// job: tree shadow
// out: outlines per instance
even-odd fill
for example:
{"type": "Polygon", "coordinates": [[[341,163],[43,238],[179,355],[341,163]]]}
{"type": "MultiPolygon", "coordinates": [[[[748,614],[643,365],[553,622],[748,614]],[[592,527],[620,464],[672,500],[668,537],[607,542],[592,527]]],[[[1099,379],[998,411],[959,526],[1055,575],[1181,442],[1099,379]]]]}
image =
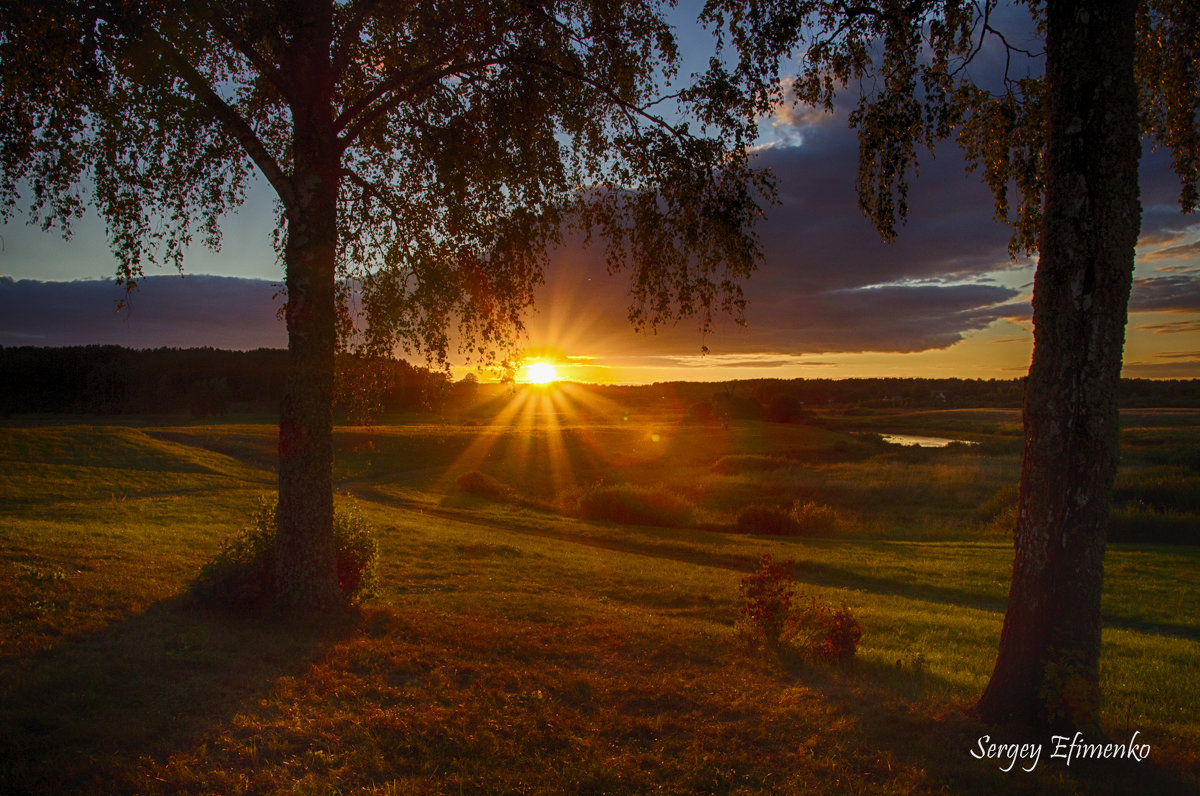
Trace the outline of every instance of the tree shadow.
{"type": "MultiPolygon", "coordinates": [[[[1195,794],[1195,783],[1155,759],[1153,745],[1150,758],[1143,760],[1122,759],[1072,760],[1051,757],[1055,745],[1051,731],[1037,731],[1018,726],[989,726],[974,716],[968,702],[928,708],[947,689],[948,681],[921,669],[894,667],[883,662],[855,659],[845,666],[817,664],[794,657],[775,662],[783,673],[817,692],[836,710],[851,720],[859,748],[874,749],[887,766],[927,773],[930,790],[960,793],[1079,793],[1118,794],[1132,793],[1195,794]],[[995,744],[1024,744],[1040,747],[1036,764],[1031,756],[1020,757],[1013,766],[1011,756],[987,757],[981,750],[995,744]]],[[[1129,736],[1106,738],[1095,736],[1083,739],[1088,743],[1125,743],[1129,736]]],[[[1137,743],[1152,743],[1143,733],[1137,743]]]]}
{"type": "MultiPolygon", "coordinates": [[[[683,538],[694,532],[690,529],[649,528],[625,528],[644,531],[644,538],[582,533],[557,521],[558,516],[547,513],[551,521],[541,522],[532,518],[527,522],[511,516],[501,521],[478,514],[467,504],[455,504],[453,500],[435,508],[385,494],[365,484],[353,490],[354,494],[364,500],[395,508],[419,510],[462,523],[528,536],[551,539],[606,550],[747,573],[754,570],[758,562],[756,555],[700,549],[684,541],[673,543],[673,537],[683,538]]],[[[884,596],[892,596],[1004,614],[1008,596],[996,596],[928,582],[905,582],[823,562],[802,560],[795,562],[794,571],[798,581],[815,586],[853,590],[884,596]]],[[[1200,641],[1200,627],[1114,615],[1108,611],[1103,617],[1105,627],[1200,641]]],[[[820,545],[824,540],[804,539],[805,543],[820,545]]]]}
{"type": "Polygon", "coordinates": [[[228,721],[242,709],[269,694],[279,677],[299,674],[319,659],[327,648],[350,635],[356,620],[347,614],[302,623],[216,613],[195,608],[179,596],[153,605],[143,612],[84,635],[70,637],[44,653],[11,661],[0,667],[0,792],[71,792],[86,782],[103,783],[104,769],[145,756],[161,758],[228,721]]]}

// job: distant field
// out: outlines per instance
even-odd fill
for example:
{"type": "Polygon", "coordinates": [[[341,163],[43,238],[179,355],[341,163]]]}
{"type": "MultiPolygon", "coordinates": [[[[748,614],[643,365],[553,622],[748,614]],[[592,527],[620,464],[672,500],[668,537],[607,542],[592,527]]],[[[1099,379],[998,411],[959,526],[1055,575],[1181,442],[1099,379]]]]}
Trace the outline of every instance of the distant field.
{"type": "Polygon", "coordinates": [[[188,582],[274,483],[275,428],[268,423],[63,425],[28,420],[0,431],[0,792],[404,793],[1195,792],[1200,786],[1200,539],[1200,426],[1195,413],[1140,411],[1126,415],[1114,530],[1138,542],[1111,544],[1105,566],[1104,732],[1122,743],[1134,732],[1153,749],[1145,763],[1042,761],[1034,773],[1005,772],[970,755],[981,735],[1019,740],[975,723],[964,712],[986,683],[995,654],[1011,562],[1011,510],[1020,457],[1019,416],[989,409],[820,416],[811,424],[692,425],[672,414],[629,414],[606,406],[581,420],[538,394],[495,418],[342,428],[336,434],[339,500],[355,500],[381,534],[383,589],[352,620],[290,628],[198,612],[179,599],[188,582]],[[853,608],[864,629],[858,656],[848,667],[766,659],[734,641],[739,582],[764,552],[793,561],[802,588],[853,608]],[[695,510],[678,528],[579,520],[578,499],[598,484],[634,486],[682,498],[695,510]],[[816,537],[770,537],[741,532],[737,516],[748,505],[790,506],[797,500],[830,507],[837,524],[816,537]],[[938,449],[897,448],[873,436],[896,431],[979,442],[938,449]],[[465,493],[457,479],[480,472],[494,494],[465,493]]]}

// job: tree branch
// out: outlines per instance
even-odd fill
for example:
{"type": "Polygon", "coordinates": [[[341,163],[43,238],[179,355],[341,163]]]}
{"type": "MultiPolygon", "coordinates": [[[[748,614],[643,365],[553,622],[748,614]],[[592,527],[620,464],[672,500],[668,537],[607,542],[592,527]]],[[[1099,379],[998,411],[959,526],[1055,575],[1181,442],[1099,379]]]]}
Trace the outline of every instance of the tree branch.
{"type": "Polygon", "coordinates": [[[400,90],[409,84],[410,94],[452,75],[479,70],[491,66],[498,65],[500,61],[489,59],[456,63],[452,61],[438,68],[427,65],[425,75],[420,75],[414,71],[398,74],[382,81],[369,92],[340,114],[334,124],[335,131],[341,131],[340,140],[344,149],[349,146],[365,128],[392,110],[407,98],[400,90]],[[386,101],[378,102],[386,97],[386,101]]]}
{"type": "Polygon", "coordinates": [[[217,13],[212,13],[213,9],[208,4],[200,3],[198,7],[197,16],[207,22],[217,34],[227,40],[236,51],[243,55],[255,70],[264,77],[289,101],[293,98],[295,86],[285,73],[255,48],[252,42],[240,33],[217,13]]]}
{"type": "Polygon", "coordinates": [[[147,43],[155,50],[165,65],[169,67],[208,108],[214,116],[238,142],[275,190],[290,216],[297,204],[294,185],[246,119],[220,97],[193,64],[153,29],[146,29],[143,34],[147,43]]]}
{"type": "Polygon", "coordinates": [[[392,198],[386,195],[376,186],[351,169],[343,167],[342,174],[361,189],[366,197],[373,198],[386,208],[397,222],[404,218],[405,214],[401,212],[402,208],[396,205],[392,198]]]}
{"type": "Polygon", "coordinates": [[[648,109],[668,98],[662,97],[646,105],[638,105],[623,98],[609,87],[584,75],[561,66],[553,62],[530,58],[516,59],[522,63],[553,71],[563,76],[581,83],[599,91],[610,101],[628,115],[640,117],[663,129],[668,130],[677,140],[688,141],[688,136],[663,118],[649,112],[648,109]]]}
{"type": "Polygon", "coordinates": [[[334,73],[340,78],[349,63],[353,44],[358,40],[367,21],[373,12],[377,10],[380,6],[379,0],[355,0],[350,7],[350,16],[340,33],[336,38],[331,59],[334,73]]]}

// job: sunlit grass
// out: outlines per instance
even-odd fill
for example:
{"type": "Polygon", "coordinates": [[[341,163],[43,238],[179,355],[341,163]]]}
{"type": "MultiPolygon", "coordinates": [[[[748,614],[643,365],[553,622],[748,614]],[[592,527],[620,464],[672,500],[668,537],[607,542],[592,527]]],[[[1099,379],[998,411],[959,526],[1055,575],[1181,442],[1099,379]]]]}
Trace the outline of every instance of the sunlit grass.
{"type": "Polygon", "coordinates": [[[1199,554],[1196,548],[1112,547],[1105,561],[1104,729],[1117,740],[1132,727],[1153,745],[1151,766],[1065,768],[1044,762],[1037,773],[1016,779],[967,755],[983,729],[963,713],[985,684],[995,655],[1012,556],[1009,540],[970,538],[973,511],[1014,474],[1012,460],[960,453],[806,462],[795,453],[837,443],[824,429],[692,428],[662,417],[583,425],[532,398],[481,428],[427,425],[338,431],[338,479],[380,533],[382,593],[348,626],[290,628],[193,612],[174,600],[225,535],[242,525],[273,476],[261,459],[274,443],[271,426],[218,429],[0,429],[0,448],[24,477],[5,481],[0,521],[0,790],[159,792],[741,792],[994,792],[1193,791],[1200,783],[1200,683],[1199,554]],[[690,485],[712,519],[752,499],[810,491],[850,515],[858,528],[817,539],[758,537],[698,527],[660,528],[581,522],[556,510],[554,488],[601,481],[690,485]],[[864,627],[859,656],[846,668],[766,661],[733,644],[740,581],[764,552],[794,561],[799,589],[851,607],[864,627]],[[453,480],[474,468],[534,502],[503,502],[461,494],[453,480]],[[787,465],[750,474],[713,473],[717,458],[748,455],[783,458],[787,465]],[[936,520],[959,536],[952,541],[920,541],[936,520]],[[72,439],[90,450],[74,460],[72,439]]]}

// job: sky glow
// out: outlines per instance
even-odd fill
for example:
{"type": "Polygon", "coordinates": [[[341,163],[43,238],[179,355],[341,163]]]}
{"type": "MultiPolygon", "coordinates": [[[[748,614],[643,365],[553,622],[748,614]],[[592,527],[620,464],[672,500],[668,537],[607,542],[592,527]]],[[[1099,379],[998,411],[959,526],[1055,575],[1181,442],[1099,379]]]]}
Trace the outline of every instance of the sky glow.
{"type": "MultiPolygon", "coordinates": [[[[1008,258],[1008,232],[992,219],[993,199],[951,144],[924,158],[910,193],[911,217],[893,244],[884,244],[858,209],[854,186],[858,143],[844,116],[788,106],[762,122],[756,163],[775,172],[781,201],[758,227],[765,255],[756,274],[743,286],[748,303],[743,326],[720,316],[707,335],[694,318],[636,334],[629,326],[628,271],[609,275],[600,245],[569,239],[554,252],[527,326],[526,359],[544,364],[523,380],[539,384],[557,380],[610,383],[757,378],[925,377],[1012,378],[1026,375],[1032,350],[1031,299],[1034,261],[1008,258]]],[[[137,348],[205,346],[233,348],[285,347],[286,333],[278,312],[283,274],[271,244],[275,215],[270,191],[261,180],[250,186],[246,205],[224,224],[224,246],[219,254],[194,245],[185,262],[186,279],[165,271],[147,274],[125,311],[114,312],[124,292],[112,284],[116,264],[106,245],[104,224],[92,214],[78,224],[70,241],[25,224],[20,213],[0,231],[0,346],[118,344],[137,348]]],[[[1179,213],[1177,180],[1169,171],[1167,154],[1146,141],[1141,167],[1143,220],[1126,340],[1124,376],[1200,379],[1200,218],[1179,213]]],[[[676,9],[685,69],[704,62],[712,38],[682,21],[689,9],[676,9]]],[[[460,359],[453,364],[456,377],[473,371],[475,363],[460,359]]]]}

